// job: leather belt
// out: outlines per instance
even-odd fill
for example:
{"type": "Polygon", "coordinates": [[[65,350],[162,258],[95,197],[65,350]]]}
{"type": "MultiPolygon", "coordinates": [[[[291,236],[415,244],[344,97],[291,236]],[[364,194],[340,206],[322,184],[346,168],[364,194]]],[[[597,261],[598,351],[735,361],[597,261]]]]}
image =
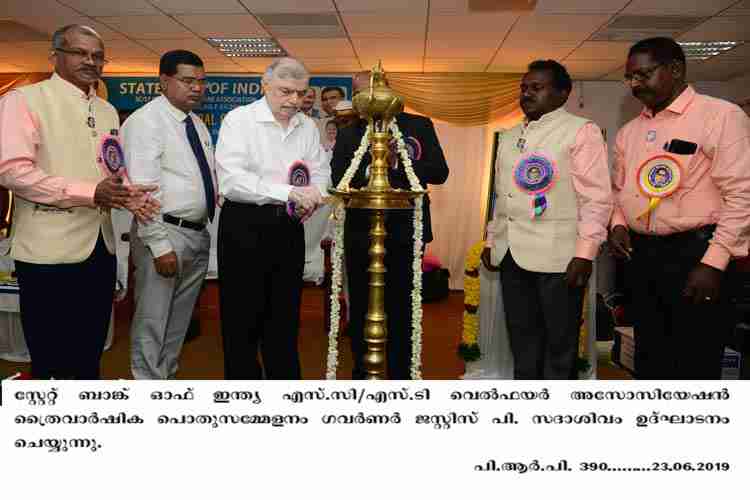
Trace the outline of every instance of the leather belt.
{"type": "Polygon", "coordinates": [[[205,229],[206,225],[204,224],[194,222],[183,219],[167,214],[163,214],[163,220],[166,222],[177,226],[186,228],[197,231],[201,231],[205,229]]]}

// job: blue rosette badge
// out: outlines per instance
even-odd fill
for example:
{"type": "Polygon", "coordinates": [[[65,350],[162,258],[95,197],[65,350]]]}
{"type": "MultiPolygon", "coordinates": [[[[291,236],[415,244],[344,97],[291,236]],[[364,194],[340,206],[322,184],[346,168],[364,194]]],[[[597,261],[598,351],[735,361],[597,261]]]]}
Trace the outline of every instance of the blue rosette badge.
{"type": "MultiPolygon", "coordinates": [[[[289,171],[289,185],[296,187],[305,187],[310,185],[310,170],[304,162],[298,160],[291,165],[289,171]]],[[[290,217],[297,220],[301,220],[302,216],[296,214],[296,204],[290,200],[287,204],[287,212],[290,217]]]]}
{"type": "Polygon", "coordinates": [[[534,153],[522,157],[515,169],[514,174],[514,180],[518,188],[531,196],[531,218],[533,219],[542,215],[548,207],[548,202],[545,194],[553,187],[557,169],[554,161],[538,153],[534,153]]]}
{"type": "Polygon", "coordinates": [[[100,169],[105,176],[120,175],[125,175],[126,171],[125,164],[125,157],[123,149],[118,137],[113,134],[107,134],[102,137],[99,147],[99,154],[97,159],[100,169]]]}

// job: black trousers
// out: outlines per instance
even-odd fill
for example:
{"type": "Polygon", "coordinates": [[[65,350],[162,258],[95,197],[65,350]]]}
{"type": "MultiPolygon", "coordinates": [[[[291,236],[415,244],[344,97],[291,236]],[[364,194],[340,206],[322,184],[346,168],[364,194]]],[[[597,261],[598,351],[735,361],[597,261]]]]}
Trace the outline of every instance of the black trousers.
{"type": "Polygon", "coordinates": [[[69,264],[37,264],[14,261],[20,289],[20,303],[22,327],[31,358],[32,377],[36,379],[73,379],[94,380],[100,378],[100,363],[110,323],[116,275],[116,259],[108,252],[101,233],[92,253],[84,262],[69,264]]]}
{"type": "MultiPolygon", "coordinates": [[[[389,233],[386,237],[386,247],[385,264],[386,268],[385,303],[387,335],[386,353],[388,378],[394,380],[407,380],[411,378],[411,362],[412,348],[411,337],[413,273],[412,268],[414,255],[412,238],[396,237],[389,233]]],[[[369,275],[367,271],[369,264],[369,237],[365,227],[355,231],[348,228],[345,234],[345,252],[346,268],[349,291],[349,311],[350,315],[348,329],[350,335],[354,365],[352,379],[364,379],[366,375],[363,364],[363,358],[366,353],[364,338],[365,317],[367,312],[369,292],[369,275]]]]}
{"type": "Polygon", "coordinates": [[[693,305],[682,296],[689,272],[698,264],[706,251],[713,227],[666,236],[650,236],[631,233],[632,258],[626,267],[626,282],[631,291],[635,346],[634,359],[636,377],[640,379],[719,379],[721,374],[721,358],[731,315],[726,293],[722,293],[720,300],[693,305]]]}
{"type": "Polygon", "coordinates": [[[507,327],[514,359],[514,378],[520,380],[577,379],[576,363],[582,314],[584,288],[569,288],[565,279],[566,273],[540,273],[526,270],[518,266],[509,249],[500,265],[501,280],[507,327]]]}
{"type": "Polygon", "coordinates": [[[244,204],[226,200],[220,214],[217,255],[218,259],[220,311],[224,353],[225,378],[247,380],[267,379],[297,380],[301,378],[298,345],[299,320],[304,261],[304,225],[291,219],[283,206],[244,204]],[[258,347],[262,354],[262,369],[258,357],[258,347]]]}

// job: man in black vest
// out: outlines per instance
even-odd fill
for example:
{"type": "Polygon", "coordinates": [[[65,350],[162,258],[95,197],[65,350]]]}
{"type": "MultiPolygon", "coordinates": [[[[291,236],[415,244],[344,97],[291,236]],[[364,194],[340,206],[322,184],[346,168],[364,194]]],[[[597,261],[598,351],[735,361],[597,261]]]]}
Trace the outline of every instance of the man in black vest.
{"type": "MultiPolygon", "coordinates": [[[[411,298],[413,277],[412,266],[414,256],[413,210],[391,210],[386,212],[386,248],[385,263],[386,269],[385,308],[387,316],[388,341],[387,346],[387,371],[389,379],[410,379],[412,302],[411,298]]],[[[344,238],[345,255],[350,305],[349,331],[354,359],[353,379],[366,378],[362,360],[365,353],[364,330],[368,301],[368,283],[370,210],[347,210],[344,238]]],[[[446,181],[449,171],[432,122],[429,118],[401,112],[395,119],[407,145],[413,168],[423,187],[429,184],[442,184],[446,181]]],[[[367,125],[364,120],[359,120],[350,126],[339,130],[331,162],[333,186],[337,185],[349,167],[355,152],[359,146],[367,125]]],[[[410,188],[408,179],[399,159],[394,141],[389,158],[389,180],[392,187],[406,189],[410,188]]],[[[367,166],[372,162],[371,155],[367,152],[349,186],[360,188],[368,183],[367,166]]],[[[423,206],[423,243],[433,241],[431,226],[429,197],[425,195],[423,206]]],[[[370,72],[363,72],[353,76],[353,94],[369,86],[370,72]]]]}

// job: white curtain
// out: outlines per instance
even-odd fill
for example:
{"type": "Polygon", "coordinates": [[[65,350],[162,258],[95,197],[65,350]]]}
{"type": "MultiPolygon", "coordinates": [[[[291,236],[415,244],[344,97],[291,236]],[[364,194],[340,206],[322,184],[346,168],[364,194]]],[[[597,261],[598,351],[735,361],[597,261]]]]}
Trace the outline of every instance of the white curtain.
{"type": "Polygon", "coordinates": [[[463,289],[463,274],[465,257],[469,248],[482,238],[484,226],[482,215],[486,191],[482,192],[483,178],[489,167],[485,153],[487,126],[462,127],[436,122],[435,127],[450,170],[448,179],[444,185],[429,185],[431,204],[432,226],[435,240],[428,246],[428,251],[439,258],[443,267],[450,271],[450,289],[463,289]]]}

